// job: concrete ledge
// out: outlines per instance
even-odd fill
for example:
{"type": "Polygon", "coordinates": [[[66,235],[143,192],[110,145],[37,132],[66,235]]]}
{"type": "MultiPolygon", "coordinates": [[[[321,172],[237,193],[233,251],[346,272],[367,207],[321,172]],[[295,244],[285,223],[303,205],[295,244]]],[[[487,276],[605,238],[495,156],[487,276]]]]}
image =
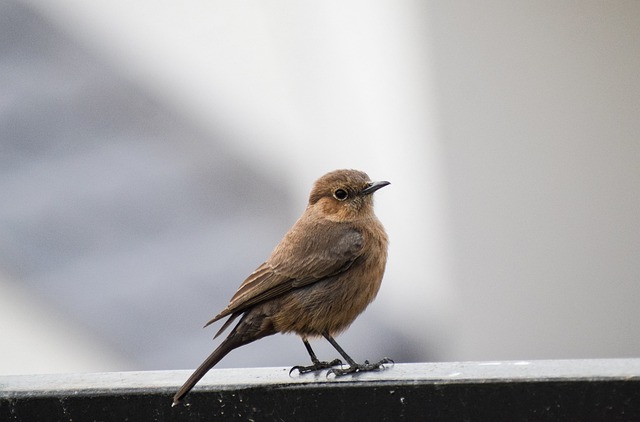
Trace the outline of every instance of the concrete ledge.
{"type": "Polygon", "coordinates": [[[324,373],[288,377],[288,368],[262,368],[220,369],[211,371],[188,397],[184,406],[171,407],[171,397],[191,371],[174,371],[14,376],[0,377],[0,421],[31,421],[135,420],[198,421],[221,417],[230,420],[476,420],[484,421],[511,420],[640,420],[640,359],[612,359],[608,360],[577,360],[398,364],[379,372],[327,379],[324,373]]]}

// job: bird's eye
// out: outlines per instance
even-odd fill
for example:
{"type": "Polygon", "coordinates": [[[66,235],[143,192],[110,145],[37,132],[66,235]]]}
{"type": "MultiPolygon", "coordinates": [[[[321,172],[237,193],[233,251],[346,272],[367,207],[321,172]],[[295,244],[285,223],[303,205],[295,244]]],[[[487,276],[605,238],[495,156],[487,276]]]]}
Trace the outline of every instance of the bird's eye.
{"type": "Polygon", "coordinates": [[[334,197],[335,198],[340,201],[345,201],[343,200],[347,199],[348,195],[347,191],[343,189],[336,189],[333,195],[334,197]]]}

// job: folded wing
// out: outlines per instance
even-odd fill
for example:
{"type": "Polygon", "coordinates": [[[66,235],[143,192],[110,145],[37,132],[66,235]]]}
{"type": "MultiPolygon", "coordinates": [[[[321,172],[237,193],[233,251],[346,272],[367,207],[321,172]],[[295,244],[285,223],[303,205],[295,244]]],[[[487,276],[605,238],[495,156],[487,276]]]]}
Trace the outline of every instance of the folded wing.
{"type": "Polygon", "coordinates": [[[324,235],[313,238],[305,236],[289,236],[295,230],[306,230],[297,223],[274,251],[270,258],[253,272],[240,286],[225,309],[207,323],[205,327],[231,314],[231,316],[217,333],[216,337],[220,334],[241,314],[252,307],[288,292],[337,275],[348,269],[361,253],[364,242],[360,232],[348,225],[325,224],[320,232],[324,235]],[[291,239],[301,239],[293,243],[291,239]]]}

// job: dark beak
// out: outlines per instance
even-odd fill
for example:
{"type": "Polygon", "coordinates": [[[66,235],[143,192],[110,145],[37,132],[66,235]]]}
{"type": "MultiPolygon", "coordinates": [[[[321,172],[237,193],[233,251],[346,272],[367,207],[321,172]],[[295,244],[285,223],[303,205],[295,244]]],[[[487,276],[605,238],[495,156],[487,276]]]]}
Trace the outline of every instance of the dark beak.
{"type": "Polygon", "coordinates": [[[386,186],[390,184],[390,182],[386,181],[378,181],[376,182],[370,182],[367,187],[363,189],[360,193],[363,195],[368,195],[373,193],[379,189],[386,186]]]}

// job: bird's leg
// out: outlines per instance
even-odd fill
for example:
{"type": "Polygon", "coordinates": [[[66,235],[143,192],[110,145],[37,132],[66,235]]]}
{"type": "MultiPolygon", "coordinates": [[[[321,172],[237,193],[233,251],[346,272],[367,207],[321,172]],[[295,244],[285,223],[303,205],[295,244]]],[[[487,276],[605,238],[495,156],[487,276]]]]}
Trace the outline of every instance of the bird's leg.
{"type": "Polygon", "coordinates": [[[341,359],[336,359],[330,362],[323,361],[319,361],[310,345],[310,344],[306,338],[301,338],[308,352],[313,364],[309,366],[303,366],[299,365],[292,367],[289,373],[290,375],[295,369],[301,374],[305,373],[318,371],[324,369],[331,368],[332,366],[341,365],[342,363],[341,359]]]}
{"type": "Polygon", "coordinates": [[[327,375],[333,374],[336,376],[340,376],[353,373],[384,369],[384,364],[393,363],[393,360],[386,357],[376,363],[371,364],[368,360],[361,364],[356,363],[339,345],[332,336],[327,333],[322,334],[331,344],[344,358],[349,363],[349,367],[345,369],[337,369],[333,368],[328,371],[327,375]]]}

